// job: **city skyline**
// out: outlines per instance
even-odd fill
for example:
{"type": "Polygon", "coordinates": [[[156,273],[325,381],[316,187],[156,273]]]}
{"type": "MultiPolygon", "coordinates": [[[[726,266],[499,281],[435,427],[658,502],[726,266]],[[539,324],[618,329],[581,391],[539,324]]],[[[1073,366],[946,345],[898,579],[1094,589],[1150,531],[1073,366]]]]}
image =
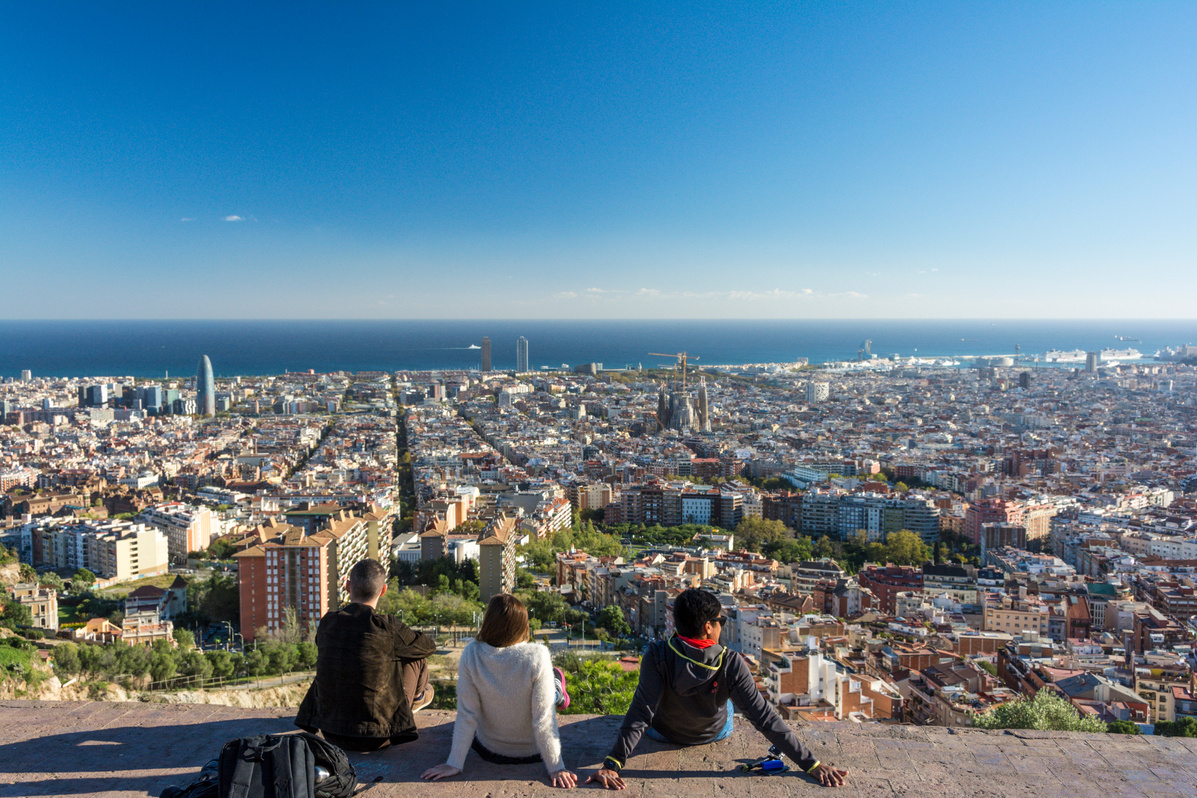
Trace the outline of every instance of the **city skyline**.
{"type": "Polygon", "coordinates": [[[1197,10],[1188,4],[1011,4],[977,7],[931,2],[908,7],[663,6],[400,8],[278,10],[272,7],[77,8],[67,17],[37,6],[7,8],[0,32],[0,161],[0,255],[12,276],[35,275],[57,288],[52,301],[10,308],[11,318],[156,318],[168,307],[173,318],[588,319],[639,318],[1193,318],[1197,289],[1192,273],[1197,71],[1189,41],[1197,10]]]}

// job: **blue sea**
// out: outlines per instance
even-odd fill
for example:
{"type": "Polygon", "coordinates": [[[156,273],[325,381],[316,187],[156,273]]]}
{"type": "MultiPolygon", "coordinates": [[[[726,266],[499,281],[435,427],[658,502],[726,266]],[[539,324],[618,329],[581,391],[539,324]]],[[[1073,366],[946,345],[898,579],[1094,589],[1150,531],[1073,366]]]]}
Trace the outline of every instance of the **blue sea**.
{"type": "Polygon", "coordinates": [[[464,369],[479,367],[481,337],[491,338],[494,369],[514,369],[517,337],[528,337],[532,368],[598,362],[609,368],[668,365],[671,359],[648,354],[686,351],[698,365],[787,362],[806,357],[812,363],[853,359],[865,340],[870,340],[873,354],[957,358],[1076,349],[1135,348],[1148,357],[1159,348],[1197,342],[1197,321],[801,320],[731,321],[610,321],[416,320],[404,321],[0,321],[0,377],[17,377],[24,368],[41,377],[122,376],[153,378],[193,375],[200,357],[207,353],[218,376],[278,374],[287,371],[374,371],[464,369]]]}

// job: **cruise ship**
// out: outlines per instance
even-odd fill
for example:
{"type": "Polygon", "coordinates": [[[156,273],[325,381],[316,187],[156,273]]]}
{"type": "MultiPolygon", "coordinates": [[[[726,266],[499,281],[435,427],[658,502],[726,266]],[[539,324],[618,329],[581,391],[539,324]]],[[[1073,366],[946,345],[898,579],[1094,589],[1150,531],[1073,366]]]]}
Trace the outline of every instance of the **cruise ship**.
{"type": "MultiPolygon", "coordinates": [[[[1044,356],[1044,361],[1051,363],[1082,363],[1086,361],[1087,353],[1083,350],[1077,349],[1075,350],[1048,350],[1044,356]]],[[[1098,362],[1105,361],[1138,360],[1143,357],[1142,353],[1135,349],[1107,349],[1101,350],[1098,354],[1098,362]]]]}
{"type": "Polygon", "coordinates": [[[1086,358],[1086,351],[1078,349],[1076,350],[1048,350],[1044,355],[1044,361],[1055,363],[1084,362],[1086,358]]]}

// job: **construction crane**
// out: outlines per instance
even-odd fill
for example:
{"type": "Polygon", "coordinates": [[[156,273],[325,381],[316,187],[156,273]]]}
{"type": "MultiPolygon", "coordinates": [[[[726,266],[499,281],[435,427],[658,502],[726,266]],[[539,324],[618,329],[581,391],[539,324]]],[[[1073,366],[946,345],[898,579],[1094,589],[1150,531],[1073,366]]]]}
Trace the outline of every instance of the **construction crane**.
{"type": "Polygon", "coordinates": [[[659,353],[649,352],[648,355],[676,358],[678,366],[682,374],[682,389],[685,390],[686,384],[686,375],[687,359],[696,361],[700,359],[698,356],[688,356],[687,352],[673,353],[659,353]]]}

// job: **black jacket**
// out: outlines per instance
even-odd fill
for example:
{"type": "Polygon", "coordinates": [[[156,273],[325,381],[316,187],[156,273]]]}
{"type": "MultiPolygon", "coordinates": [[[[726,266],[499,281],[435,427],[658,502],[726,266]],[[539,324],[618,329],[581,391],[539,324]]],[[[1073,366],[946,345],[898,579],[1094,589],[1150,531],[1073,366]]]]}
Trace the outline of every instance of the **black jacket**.
{"type": "Polygon", "coordinates": [[[716,645],[703,649],[695,648],[675,636],[668,640],[654,642],[647,647],[641,664],[639,683],[610,757],[622,768],[647,727],[651,727],[672,742],[683,745],[696,745],[712,741],[726,725],[728,700],[751,721],[754,727],[805,771],[818,761],[779,715],[762,697],[743,658],[737,653],[716,645]]]}
{"type": "Polygon", "coordinates": [[[413,715],[403,690],[401,668],[402,662],[423,659],[435,652],[435,643],[427,636],[411,629],[393,616],[379,614],[366,604],[352,603],[339,610],[327,613],[320,621],[316,639],[318,650],[316,676],[297,714],[295,725],[307,729],[318,729],[337,735],[364,737],[416,736],[413,715]]]}

